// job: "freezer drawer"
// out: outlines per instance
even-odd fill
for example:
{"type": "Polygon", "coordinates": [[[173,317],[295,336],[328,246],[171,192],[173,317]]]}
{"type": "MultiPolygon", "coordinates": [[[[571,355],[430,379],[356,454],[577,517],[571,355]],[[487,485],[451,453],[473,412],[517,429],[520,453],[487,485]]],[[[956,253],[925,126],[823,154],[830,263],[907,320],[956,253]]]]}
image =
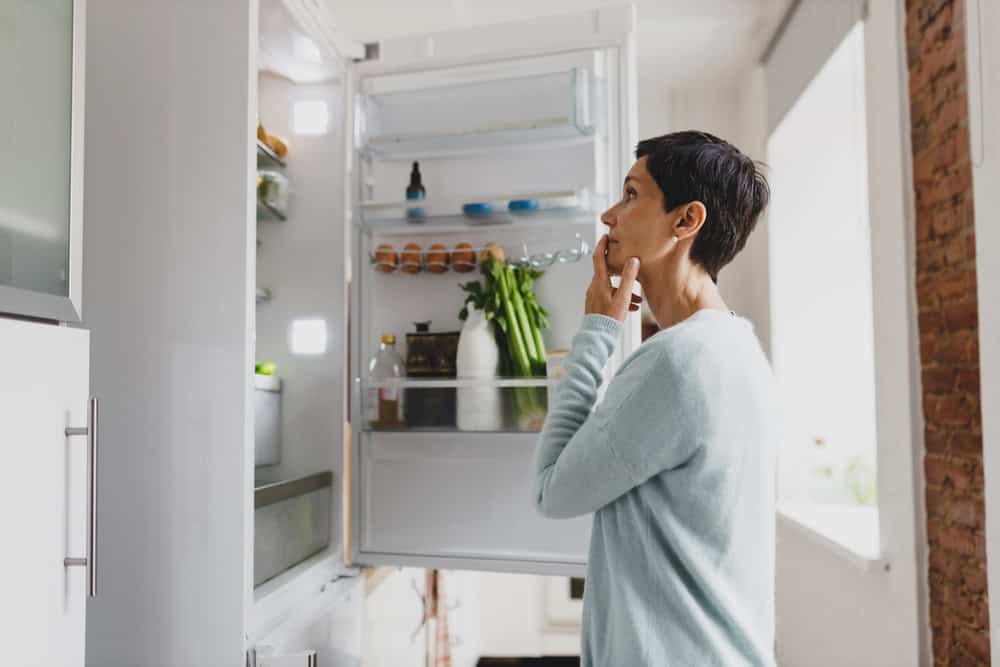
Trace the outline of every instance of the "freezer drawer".
{"type": "Polygon", "coordinates": [[[258,586],[326,548],[330,541],[332,492],[332,473],[328,471],[305,477],[262,486],[255,489],[254,536],[254,587],[258,586]]]}

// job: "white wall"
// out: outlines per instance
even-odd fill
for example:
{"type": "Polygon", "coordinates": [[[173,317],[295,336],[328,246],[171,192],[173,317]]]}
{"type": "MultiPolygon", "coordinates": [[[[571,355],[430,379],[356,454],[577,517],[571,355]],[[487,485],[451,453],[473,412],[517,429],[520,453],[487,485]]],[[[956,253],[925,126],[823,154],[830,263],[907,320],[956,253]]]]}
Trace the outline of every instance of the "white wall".
{"type": "MultiPolygon", "coordinates": [[[[669,93],[667,110],[662,114],[670,120],[670,126],[665,131],[695,129],[709,132],[729,141],[755,160],[764,160],[765,147],[766,115],[762,73],[758,67],[749,69],[732,84],[721,83],[717,86],[698,89],[675,89],[669,93]]],[[[720,273],[719,284],[724,298],[729,306],[752,322],[766,352],[770,350],[770,313],[769,309],[767,216],[765,210],[742,252],[720,273]]],[[[640,128],[651,112],[640,109],[640,128]]]]}
{"type": "Polygon", "coordinates": [[[98,544],[101,591],[87,606],[87,663],[95,667],[239,665],[244,661],[244,618],[251,586],[246,546],[252,517],[249,390],[251,375],[251,186],[252,32],[256,3],[236,0],[200,3],[154,0],[108,0],[88,3],[86,165],[84,244],[84,326],[92,330],[91,388],[102,404],[99,465],[100,525],[98,544]]]}
{"type": "Polygon", "coordinates": [[[869,227],[862,32],[858,26],[850,32],[773,131],[768,141],[772,191],[770,243],[771,313],[774,330],[772,360],[783,404],[784,434],[779,460],[778,486],[779,502],[813,502],[847,504],[873,502],[875,451],[875,377],[873,339],[871,244],[869,227]]]}
{"type": "MultiPolygon", "coordinates": [[[[926,600],[921,588],[925,570],[922,564],[922,514],[918,472],[921,443],[919,423],[919,379],[912,366],[915,356],[913,334],[912,245],[905,235],[913,220],[908,214],[910,192],[905,91],[901,40],[902,10],[893,3],[871,3],[866,42],[867,95],[876,102],[868,107],[869,152],[875,154],[876,173],[870,174],[869,189],[882,195],[872,200],[873,244],[881,248],[880,261],[873,264],[875,299],[894,312],[875,325],[876,349],[886,367],[879,394],[888,398],[879,403],[879,492],[882,499],[881,541],[892,571],[866,572],[782,522],[778,522],[776,611],[778,658],[783,667],[815,667],[852,665],[884,667],[924,664],[926,657],[926,600]]],[[[764,160],[767,134],[766,101],[762,69],[754,66],[733,88],[670,91],[670,130],[702,128],[731,141],[756,160],[764,160]]],[[[770,344],[769,312],[768,227],[765,215],[742,253],[720,274],[720,287],[730,306],[752,319],[766,350],[770,344]]],[[[640,119],[649,115],[642,109],[640,119]]]]}
{"type": "Polygon", "coordinates": [[[866,573],[786,524],[778,523],[776,615],[778,658],[783,667],[815,667],[853,665],[888,667],[928,664],[926,601],[922,589],[925,578],[921,466],[922,432],[919,404],[920,388],[916,347],[912,197],[902,2],[870,3],[865,28],[865,54],[869,172],[870,211],[871,227],[875,351],[878,374],[877,390],[878,474],[881,549],[892,569],[866,573]]]}

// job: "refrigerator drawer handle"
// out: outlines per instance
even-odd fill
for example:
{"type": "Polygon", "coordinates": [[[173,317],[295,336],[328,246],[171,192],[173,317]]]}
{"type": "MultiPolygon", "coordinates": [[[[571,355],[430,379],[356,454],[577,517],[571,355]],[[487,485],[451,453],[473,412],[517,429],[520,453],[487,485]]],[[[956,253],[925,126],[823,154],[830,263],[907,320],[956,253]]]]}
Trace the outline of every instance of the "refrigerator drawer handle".
{"type": "Polygon", "coordinates": [[[70,427],[65,429],[66,437],[81,436],[87,436],[88,442],[88,520],[87,557],[65,557],[64,562],[64,567],[86,567],[88,575],[88,594],[91,599],[97,596],[97,540],[98,518],[97,514],[98,442],[98,398],[90,398],[88,406],[88,419],[86,427],[70,427]]]}

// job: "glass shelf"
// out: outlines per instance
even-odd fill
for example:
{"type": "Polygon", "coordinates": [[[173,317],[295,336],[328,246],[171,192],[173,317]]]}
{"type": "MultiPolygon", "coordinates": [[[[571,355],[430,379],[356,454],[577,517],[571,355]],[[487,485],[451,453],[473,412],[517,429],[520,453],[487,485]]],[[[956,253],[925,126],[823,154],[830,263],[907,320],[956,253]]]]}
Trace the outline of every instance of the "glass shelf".
{"type": "Polygon", "coordinates": [[[591,230],[596,226],[599,214],[593,210],[572,208],[539,210],[529,213],[514,213],[507,211],[495,212],[487,216],[469,216],[458,214],[434,216],[426,216],[418,222],[404,219],[391,219],[363,222],[360,226],[362,231],[373,236],[418,236],[467,232],[486,229],[503,232],[521,232],[544,227],[579,227],[591,230]]]}
{"type": "Polygon", "coordinates": [[[433,134],[408,136],[404,135],[371,138],[365,147],[366,152],[376,158],[391,161],[407,161],[475,155],[505,149],[514,150],[522,147],[547,146],[567,146],[594,141],[591,132],[574,124],[569,116],[532,120],[520,125],[486,126],[433,134]]]}
{"type": "Polygon", "coordinates": [[[465,201],[490,204],[492,212],[484,214],[464,214],[462,202],[431,198],[420,200],[369,201],[361,204],[360,227],[370,233],[380,235],[414,235],[469,231],[482,228],[507,228],[520,231],[543,225],[584,225],[593,226],[597,223],[599,199],[586,189],[494,195],[472,195],[465,201]],[[509,202],[532,202],[536,208],[509,211],[509,202]],[[421,210],[419,217],[409,213],[415,209],[421,210]]]}
{"type": "Polygon", "coordinates": [[[423,432],[528,433],[541,431],[548,406],[548,398],[557,381],[539,377],[535,378],[403,378],[388,380],[357,381],[365,391],[361,392],[363,422],[361,430],[368,432],[423,432]],[[386,400],[387,395],[394,398],[386,400]]]}
{"type": "Polygon", "coordinates": [[[283,168],[287,166],[286,162],[282,159],[268,146],[259,140],[256,143],[257,151],[258,161],[264,160],[263,161],[277,166],[283,168]]]}
{"type": "Polygon", "coordinates": [[[554,387],[559,380],[545,377],[505,377],[483,378],[426,378],[404,377],[400,378],[376,380],[356,378],[355,382],[363,384],[368,388],[498,388],[507,388],[554,387]]]}

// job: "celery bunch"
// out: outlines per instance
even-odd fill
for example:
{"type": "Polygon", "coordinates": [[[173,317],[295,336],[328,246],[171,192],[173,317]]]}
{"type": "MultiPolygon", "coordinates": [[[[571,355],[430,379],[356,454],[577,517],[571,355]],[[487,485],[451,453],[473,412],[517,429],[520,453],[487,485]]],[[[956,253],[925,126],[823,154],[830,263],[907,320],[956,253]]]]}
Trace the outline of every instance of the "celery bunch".
{"type": "MultiPolygon", "coordinates": [[[[546,373],[546,352],[541,330],[548,327],[548,312],[538,303],[534,290],[534,283],[544,273],[527,267],[513,267],[503,258],[492,254],[480,264],[484,279],[466,283],[460,286],[467,296],[459,316],[463,321],[467,318],[469,305],[484,311],[486,319],[493,324],[493,332],[500,354],[498,375],[508,377],[544,377],[546,373]]],[[[514,389],[515,408],[519,423],[533,427],[544,417],[546,407],[545,388],[528,387],[514,389]]]]}

